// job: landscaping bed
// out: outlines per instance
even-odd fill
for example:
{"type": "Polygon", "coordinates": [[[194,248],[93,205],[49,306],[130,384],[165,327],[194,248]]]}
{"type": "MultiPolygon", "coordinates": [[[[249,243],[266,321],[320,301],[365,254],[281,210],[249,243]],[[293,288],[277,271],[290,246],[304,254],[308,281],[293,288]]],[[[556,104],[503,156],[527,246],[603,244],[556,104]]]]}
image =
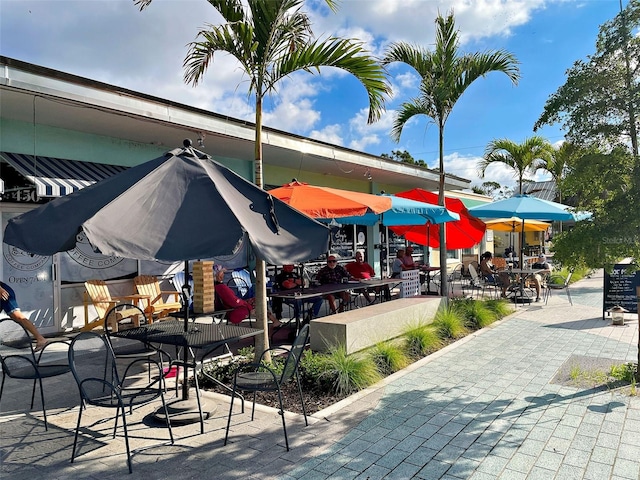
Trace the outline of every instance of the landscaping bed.
{"type": "MultiPolygon", "coordinates": [[[[512,312],[514,308],[505,300],[480,300],[459,299],[450,301],[450,306],[439,309],[432,322],[417,320],[398,338],[383,342],[363,351],[347,355],[345,347],[338,347],[327,353],[318,353],[306,350],[301,360],[299,370],[307,413],[312,414],[330,406],[366,387],[459,339],[500,319],[512,312]]],[[[241,349],[231,361],[209,364],[205,368],[207,373],[229,386],[233,386],[233,372],[239,364],[249,362],[253,357],[253,347],[241,349]]],[[[283,401],[285,410],[302,414],[297,385],[292,380],[282,388],[283,401]]],[[[270,407],[279,408],[277,392],[257,392],[256,402],[270,407]]],[[[224,394],[230,394],[203,375],[198,378],[202,388],[224,394]]],[[[277,373],[282,367],[282,357],[274,356],[272,367],[277,373]]],[[[245,397],[248,402],[252,399],[250,395],[245,397]]]]}

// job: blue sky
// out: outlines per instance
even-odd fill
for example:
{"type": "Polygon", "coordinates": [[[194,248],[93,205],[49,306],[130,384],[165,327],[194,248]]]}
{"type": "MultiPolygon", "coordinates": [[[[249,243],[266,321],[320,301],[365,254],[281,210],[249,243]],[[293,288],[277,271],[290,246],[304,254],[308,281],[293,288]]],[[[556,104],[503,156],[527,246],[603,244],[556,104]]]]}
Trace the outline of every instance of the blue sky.
{"type": "MultiPolygon", "coordinates": [[[[316,37],[336,35],[364,40],[373,54],[380,55],[391,41],[406,41],[429,47],[434,41],[434,20],[439,12],[454,11],[463,53],[505,48],[519,58],[522,77],[518,86],[513,86],[504,74],[495,73],[476,81],[456,104],[447,124],[445,134],[445,171],[473,180],[476,185],[487,179],[513,186],[513,175],[499,166],[489,167],[485,180],[477,177],[477,163],[489,141],[500,137],[519,142],[534,134],[532,128],[543,109],[546,99],[564,83],[566,70],[577,60],[593,53],[599,26],[619,12],[619,0],[343,0],[336,15],[328,11],[320,0],[313,0],[307,3],[316,37]]],[[[129,0],[0,0],[0,51],[3,55],[243,119],[253,120],[253,104],[246,96],[247,81],[232,58],[218,54],[199,86],[184,85],[182,63],[189,43],[206,23],[217,24],[220,20],[213,8],[204,0],[156,0],[142,13],[129,0]]],[[[389,135],[395,107],[417,94],[418,78],[412,70],[398,64],[389,67],[394,93],[380,122],[366,126],[367,100],[365,91],[353,78],[341,72],[324,70],[321,75],[298,74],[280,84],[278,94],[265,102],[265,125],[375,154],[388,153],[395,149],[407,150],[413,157],[436,167],[438,158],[437,129],[426,117],[416,117],[405,128],[398,144],[389,135]]],[[[537,132],[553,143],[561,142],[564,135],[557,125],[537,132]]],[[[208,153],[215,155],[215,149],[207,144],[208,153]]]]}

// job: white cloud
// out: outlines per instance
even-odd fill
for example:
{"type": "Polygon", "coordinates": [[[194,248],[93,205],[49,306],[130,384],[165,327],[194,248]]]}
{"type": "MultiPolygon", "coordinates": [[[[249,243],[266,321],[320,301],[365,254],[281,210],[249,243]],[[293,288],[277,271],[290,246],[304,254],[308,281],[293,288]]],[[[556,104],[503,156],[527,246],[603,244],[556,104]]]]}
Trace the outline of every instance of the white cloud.
{"type": "Polygon", "coordinates": [[[401,88],[414,89],[418,88],[420,84],[420,77],[418,74],[411,71],[404,72],[406,73],[401,73],[394,78],[395,80],[401,88]]]}
{"type": "Polygon", "coordinates": [[[320,113],[312,108],[313,102],[308,99],[299,99],[297,102],[287,101],[278,102],[277,106],[272,111],[264,113],[264,124],[274,128],[295,133],[302,132],[307,132],[317,123],[320,118],[320,113]]]}
{"type": "Polygon", "coordinates": [[[341,125],[337,124],[328,125],[320,130],[312,130],[309,135],[310,138],[329,143],[342,146],[343,144],[343,139],[341,134],[343,129],[341,125]]]}
{"type": "Polygon", "coordinates": [[[371,134],[369,135],[363,135],[358,137],[354,139],[349,143],[349,147],[353,149],[362,151],[366,151],[368,147],[372,145],[376,145],[381,143],[379,136],[375,134],[371,134]]]}
{"type": "Polygon", "coordinates": [[[434,20],[439,13],[444,15],[453,9],[462,42],[497,35],[510,35],[514,28],[527,22],[533,12],[545,7],[545,0],[516,0],[512,1],[498,0],[453,0],[449,1],[417,0],[342,0],[337,14],[329,14],[323,17],[313,16],[314,27],[318,27],[317,32],[329,32],[350,31],[344,25],[351,25],[357,23],[360,29],[368,31],[377,43],[385,40],[404,41],[421,44],[433,42],[435,27],[434,20]]]}

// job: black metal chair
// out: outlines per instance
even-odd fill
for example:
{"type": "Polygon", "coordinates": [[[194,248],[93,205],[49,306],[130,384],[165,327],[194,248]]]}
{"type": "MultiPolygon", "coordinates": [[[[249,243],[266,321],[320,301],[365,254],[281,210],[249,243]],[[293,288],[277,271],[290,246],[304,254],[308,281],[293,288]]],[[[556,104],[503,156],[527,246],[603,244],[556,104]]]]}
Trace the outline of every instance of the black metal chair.
{"type": "MultiPolygon", "coordinates": [[[[171,365],[171,356],[159,347],[155,347],[149,343],[143,342],[136,340],[120,338],[111,334],[114,330],[120,330],[130,328],[134,328],[146,325],[149,319],[143,310],[138,306],[131,304],[120,304],[111,308],[105,316],[104,331],[107,338],[117,359],[127,359],[136,360],[141,358],[148,359],[154,356],[158,355],[162,367],[165,359],[171,365]]],[[[149,381],[151,381],[150,370],[149,368],[149,381]]]]}
{"type": "MultiPolygon", "coordinates": [[[[309,337],[309,325],[304,325],[295,339],[291,347],[288,351],[281,374],[277,374],[272,368],[262,362],[264,352],[257,363],[242,365],[235,370],[234,377],[234,382],[226,431],[224,445],[227,444],[234,402],[237,390],[248,392],[253,392],[253,403],[251,417],[253,422],[255,409],[256,391],[276,391],[278,396],[286,446],[287,452],[289,448],[281,389],[281,385],[289,381],[294,377],[297,383],[306,426],[308,423],[298,372],[298,368],[301,356],[309,337]]],[[[266,351],[271,351],[284,348],[276,347],[266,351]]]]}
{"type": "Polygon", "coordinates": [[[552,290],[565,290],[569,301],[571,306],[573,306],[571,295],[569,290],[569,286],[571,278],[574,272],[574,268],[571,268],[568,273],[566,278],[560,274],[551,274],[548,279],[546,283],[544,292],[545,300],[545,305],[547,304],[552,290]]]}
{"type": "Polygon", "coordinates": [[[171,443],[174,443],[170,420],[164,396],[164,379],[160,364],[148,358],[142,358],[130,363],[126,368],[121,378],[116,367],[116,357],[106,337],[100,335],[94,332],[82,332],[72,340],[69,350],[69,366],[78,386],[81,400],[71,459],[72,464],[75,458],[79,433],[81,425],[82,413],[86,405],[91,405],[108,408],[113,408],[117,410],[114,419],[113,437],[115,438],[119,415],[122,417],[129,473],[133,473],[126,420],[126,406],[132,414],[133,407],[145,404],[160,397],[162,402],[170,436],[171,443]],[[152,382],[139,386],[139,378],[134,383],[128,376],[130,372],[137,374],[137,364],[152,362],[158,373],[152,382]]]}
{"type": "Polygon", "coordinates": [[[1,400],[6,377],[22,380],[33,380],[33,385],[30,409],[33,409],[36,386],[39,385],[45,426],[46,431],[48,428],[42,379],[61,375],[71,371],[66,358],[53,360],[54,356],[48,354],[43,357],[44,352],[54,344],[65,343],[68,347],[68,342],[63,341],[49,342],[40,352],[34,352],[32,340],[27,331],[21,324],[9,318],[0,320],[0,360],[2,368],[2,382],[0,386],[0,400],[1,400]],[[49,355],[53,358],[49,361],[49,355]]]}

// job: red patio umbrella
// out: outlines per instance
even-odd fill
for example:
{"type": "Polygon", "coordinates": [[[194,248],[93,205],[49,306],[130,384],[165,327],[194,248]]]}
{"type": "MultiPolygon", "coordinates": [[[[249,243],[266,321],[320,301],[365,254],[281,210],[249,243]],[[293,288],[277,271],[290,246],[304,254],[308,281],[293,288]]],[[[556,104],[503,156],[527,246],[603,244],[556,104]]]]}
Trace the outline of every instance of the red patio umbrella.
{"type": "MultiPolygon", "coordinates": [[[[470,248],[480,242],[487,228],[483,221],[471,215],[460,199],[445,197],[445,206],[448,210],[460,214],[460,220],[445,223],[446,227],[446,250],[470,248]]],[[[399,226],[389,227],[393,232],[404,237],[410,242],[435,248],[440,247],[439,231],[440,225],[420,225],[416,226],[399,226]]],[[[432,204],[438,204],[438,194],[418,188],[396,194],[397,196],[432,204]]]]}

